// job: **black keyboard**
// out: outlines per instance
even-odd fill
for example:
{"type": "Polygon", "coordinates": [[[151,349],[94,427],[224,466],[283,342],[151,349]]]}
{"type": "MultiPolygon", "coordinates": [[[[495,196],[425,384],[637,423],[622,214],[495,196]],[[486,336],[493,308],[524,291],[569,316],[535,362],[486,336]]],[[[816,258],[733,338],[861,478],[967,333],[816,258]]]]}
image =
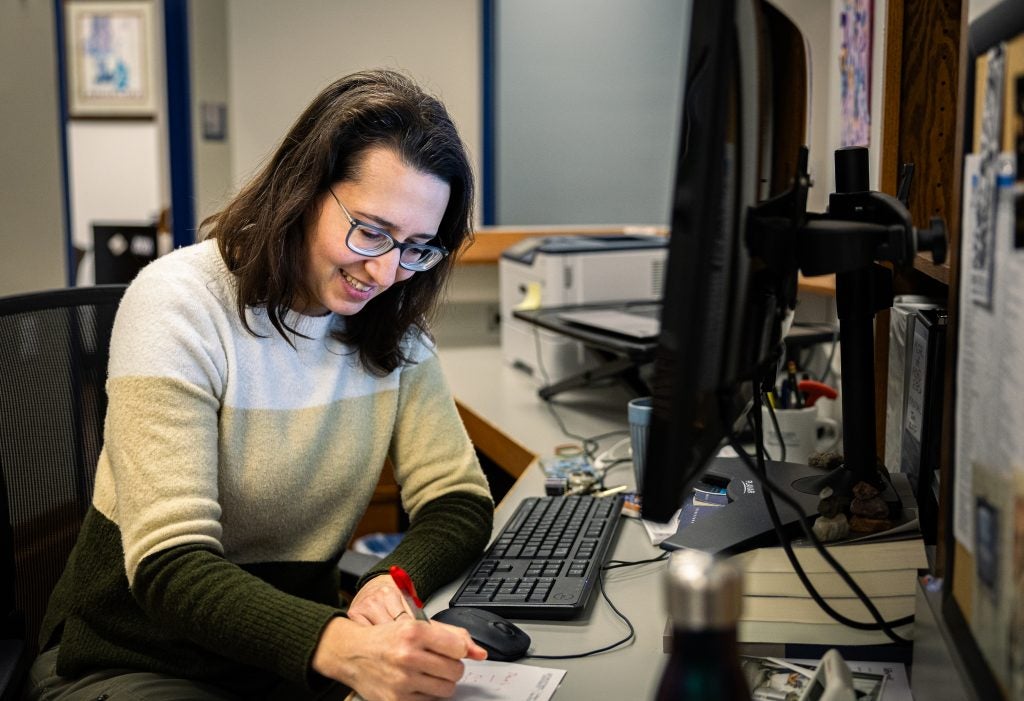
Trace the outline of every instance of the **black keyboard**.
{"type": "Polygon", "coordinates": [[[570,619],[584,611],[595,587],[598,575],[618,527],[623,500],[622,495],[600,498],[588,495],[554,496],[525,498],[450,601],[450,606],[474,607],[489,610],[508,618],[539,619],[570,619]]]}

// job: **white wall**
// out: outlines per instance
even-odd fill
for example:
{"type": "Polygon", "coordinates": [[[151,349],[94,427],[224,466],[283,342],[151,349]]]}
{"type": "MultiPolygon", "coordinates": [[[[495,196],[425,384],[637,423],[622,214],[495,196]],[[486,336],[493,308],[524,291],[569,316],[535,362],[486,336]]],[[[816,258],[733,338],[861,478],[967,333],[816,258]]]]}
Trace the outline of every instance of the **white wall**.
{"type": "Polygon", "coordinates": [[[223,105],[229,115],[234,111],[229,89],[227,5],[225,0],[192,0],[189,5],[189,36],[193,165],[196,226],[206,217],[218,211],[235,191],[231,154],[234,135],[230,129],[226,130],[224,140],[204,138],[202,108],[204,104],[223,105]]]}
{"type": "Polygon", "coordinates": [[[808,168],[813,184],[808,197],[808,210],[818,212],[825,211],[828,194],[834,189],[833,162],[833,153],[838,136],[833,137],[830,126],[834,121],[830,116],[830,95],[835,63],[832,48],[831,20],[832,14],[830,3],[819,0],[774,0],[773,4],[789,18],[802,33],[806,42],[810,65],[809,126],[807,141],[809,149],[809,161],[808,168]]]}
{"type": "Polygon", "coordinates": [[[54,7],[52,2],[9,2],[0,2],[0,102],[0,260],[0,296],[65,286],[67,257],[64,235],[64,210],[57,80],[56,49],[53,33],[54,7]]]}
{"type": "Polygon", "coordinates": [[[231,169],[237,185],[249,177],[272,151],[300,112],[322,88],[339,77],[364,68],[384,67],[402,70],[444,101],[458,127],[479,174],[481,151],[481,85],[480,0],[448,0],[428,3],[421,0],[307,0],[292,3],[279,0],[227,0],[228,52],[230,104],[228,126],[231,137],[231,169]]]}

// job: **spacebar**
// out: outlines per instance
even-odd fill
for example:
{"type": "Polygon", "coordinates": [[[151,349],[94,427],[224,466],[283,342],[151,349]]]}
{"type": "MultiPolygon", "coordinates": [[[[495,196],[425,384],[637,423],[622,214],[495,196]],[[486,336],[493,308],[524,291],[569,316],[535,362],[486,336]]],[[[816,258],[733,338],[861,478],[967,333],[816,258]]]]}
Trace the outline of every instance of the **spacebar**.
{"type": "Polygon", "coordinates": [[[476,594],[464,593],[457,598],[458,603],[487,603],[491,601],[491,596],[484,594],[476,594]]]}

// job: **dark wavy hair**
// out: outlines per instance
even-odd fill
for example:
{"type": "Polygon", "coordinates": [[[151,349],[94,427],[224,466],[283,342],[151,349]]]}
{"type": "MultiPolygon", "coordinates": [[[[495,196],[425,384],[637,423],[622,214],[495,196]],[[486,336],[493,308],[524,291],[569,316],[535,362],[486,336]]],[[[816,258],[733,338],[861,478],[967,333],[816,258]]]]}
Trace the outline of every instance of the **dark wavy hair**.
{"type": "Polygon", "coordinates": [[[287,323],[285,313],[305,297],[306,226],[316,218],[323,194],[335,182],[356,179],[368,149],[391,148],[405,164],[440,179],[450,185],[450,198],[439,228],[438,241],[452,253],[434,268],[396,284],[372,300],[331,335],[355,348],[365,368],[381,376],[410,361],[400,342],[413,325],[426,332],[451,274],[456,257],[472,239],[470,227],[473,197],[472,173],[463,143],[444,105],[402,74],[387,70],[370,70],[343,77],[324,89],[296,120],[267,164],[222,211],[205,219],[201,227],[217,240],[222,258],[238,280],[237,309],[245,329],[257,336],[246,320],[246,307],[264,307],[274,328],[285,338],[298,332],[287,323]]]}

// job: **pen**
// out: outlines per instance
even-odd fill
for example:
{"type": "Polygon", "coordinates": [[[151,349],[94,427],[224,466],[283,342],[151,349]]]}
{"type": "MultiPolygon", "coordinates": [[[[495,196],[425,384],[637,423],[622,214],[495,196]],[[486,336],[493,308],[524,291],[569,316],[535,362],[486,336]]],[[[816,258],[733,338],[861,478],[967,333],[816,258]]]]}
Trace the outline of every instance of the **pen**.
{"type": "Polygon", "coordinates": [[[408,574],[400,567],[396,565],[391,567],[389,571],[390,575],[402,594],[416,619],[429,623],[429,619],[423,610],[423,604],[417,595],[412,581],[408,574]]]}
{"type": "Polygon", "coordinates": [[[790,389],[792,392],[793,399],[792,404],[794,408],[803,408],[804,406],[803,399],[798,388],[798,380],[796,370],[796,364],[793,360],[787,362],[787,371],[790,389]]]}

